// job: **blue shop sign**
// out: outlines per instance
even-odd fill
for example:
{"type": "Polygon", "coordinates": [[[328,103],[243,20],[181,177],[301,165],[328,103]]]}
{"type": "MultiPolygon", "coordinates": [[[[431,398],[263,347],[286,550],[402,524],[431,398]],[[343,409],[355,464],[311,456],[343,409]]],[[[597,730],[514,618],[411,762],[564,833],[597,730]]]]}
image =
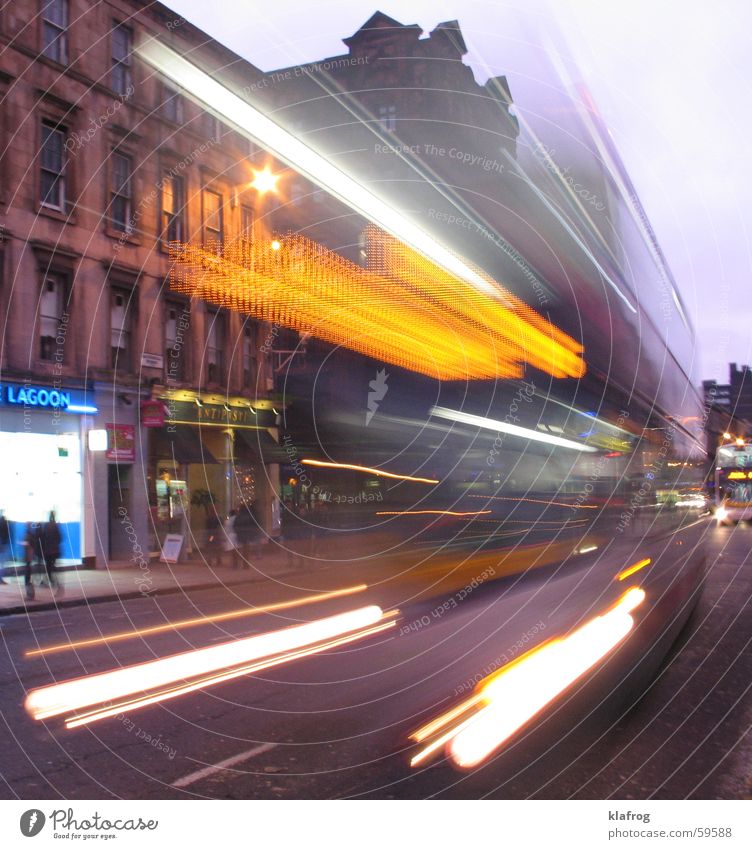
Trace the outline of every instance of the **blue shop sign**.
{"type": "Polygon", "coordinates": [[[97,408],[87,400],[87,392],[80,390],[49,387],[31,384],[3,383],[0,387],[0,403],[6,405],[27,408],[52,409],[67,413],[82,414],[94,414],[98,412],[97,408]]]}

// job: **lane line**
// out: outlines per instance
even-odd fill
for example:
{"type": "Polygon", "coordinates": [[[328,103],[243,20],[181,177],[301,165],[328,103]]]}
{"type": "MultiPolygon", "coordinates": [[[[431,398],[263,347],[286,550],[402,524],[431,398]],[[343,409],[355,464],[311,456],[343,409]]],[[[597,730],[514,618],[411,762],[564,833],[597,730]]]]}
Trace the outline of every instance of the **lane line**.
{"type": "Polygon", "coordinates": [[[212,765],[191,773],[173,782],[171,786],[177,788],[182,788],[236,765],[277,747],[277,744],[271,743],[266,743],[228,758],[216,764],[212,765]]]}

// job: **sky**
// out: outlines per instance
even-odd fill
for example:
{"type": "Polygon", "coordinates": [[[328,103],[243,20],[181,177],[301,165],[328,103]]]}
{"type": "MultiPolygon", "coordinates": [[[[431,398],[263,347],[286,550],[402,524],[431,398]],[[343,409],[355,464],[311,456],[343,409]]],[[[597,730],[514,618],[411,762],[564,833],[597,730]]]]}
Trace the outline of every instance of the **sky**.
{"type": "Polygon", "coordinates": [[[264,71],[347,52],[341,40],[355,32],[377,9],[404,23],[418,23],[427,34],[441,21],[458,19],[469,50],[466,60],[482,84],[489,75],[506,74],[519,108],[524,109],[524,94],[532,69],[530,59],[551,32],[562,34],[607,124],[655,230],[697,332],[698,351],[694,378],[728,380],[728,362],[752,363],[752,219],[750,215],[752,192],[752,99],[749,92],[752,81],[752,4],[745,0],[577,0],[322,0],[313,5],[306,0],[276,0],[275,4],[248,3],[243,13],[238,2],[208,3],[203,0],[168,0],[166,5],[264,71]]]}

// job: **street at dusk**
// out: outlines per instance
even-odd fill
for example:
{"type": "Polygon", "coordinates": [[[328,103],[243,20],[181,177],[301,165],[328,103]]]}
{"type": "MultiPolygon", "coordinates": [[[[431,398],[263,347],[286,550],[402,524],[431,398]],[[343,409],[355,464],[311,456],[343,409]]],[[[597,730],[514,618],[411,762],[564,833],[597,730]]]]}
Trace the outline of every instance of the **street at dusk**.
{"type": "Polygon", "coordinates": [[[746,208],[750,190],[745,124],[737,103],[747,93],[749,9],[739,0],[722,0],[711,13],[664,4],[553,0],[524,4],[336,3],[319,7],[283,0],[277,9],[176,0],[174,7],[144,0],[12,0],[0,10],[0,576],[0,807],[15,841],[97,840],[195,846],[251,839],[288,846],[324,841],[333,849],[364,830],[360,803],[377,808],[381,826],[362,835],[367,848],[391,834],[444,847],[465,841],[481,800],[519,845],[747,845],[752,836],[742,808],[752,795],[750,618],[752,514],[752,384],[746,208]],[[425,799],[463,806],[461,815],[427,814],[425,799]],[[333,799],[345,806],[336,835],[329,829],[333,799]]]}

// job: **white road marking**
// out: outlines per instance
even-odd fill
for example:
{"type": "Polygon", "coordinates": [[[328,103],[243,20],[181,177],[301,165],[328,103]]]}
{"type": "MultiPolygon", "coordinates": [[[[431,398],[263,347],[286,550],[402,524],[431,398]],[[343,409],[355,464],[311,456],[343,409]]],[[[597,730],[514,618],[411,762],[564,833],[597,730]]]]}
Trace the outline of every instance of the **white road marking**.
{"type": "Polygon", "coordinates": [[[171,786],[178,788],[187,786],[214,774],[222,771],[251,758],[275,748],[278,744],[266,743],[249,750],[226,759],[214,765],[209,766],[189,774],[173,782],[171,786]]]}

